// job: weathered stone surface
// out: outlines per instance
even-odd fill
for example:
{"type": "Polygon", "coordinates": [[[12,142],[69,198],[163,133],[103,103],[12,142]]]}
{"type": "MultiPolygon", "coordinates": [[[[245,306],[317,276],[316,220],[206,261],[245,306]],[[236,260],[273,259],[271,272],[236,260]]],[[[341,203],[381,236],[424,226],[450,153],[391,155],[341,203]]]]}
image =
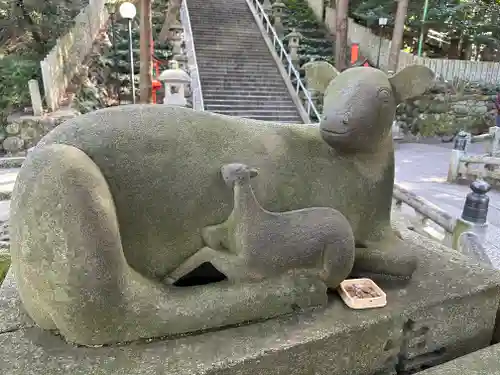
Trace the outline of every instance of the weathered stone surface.
{"type": "Polygon", "coordinates": [[[23,328],[28,328],[36,326],[33,321],[27,314],[22,306],[16,286],[14,275],[10,269],[0,287],[0,338],[2,333],[13,331],[23,328]]]}
{"type": "Polygon", "coordinates": [[[19,133],[20,129],[20,125],[18,122],[14,122],[9,124],[5,127],[7,134],[12,135],[16,135],[19,133]]]}
{"type": "MultiPolygon", "coordinates": [[[[202,233],[205,242],[208,246],[201,249],[174,271],[180,277],[190,272],[205,262],[210,262],[231,281],[256,281],[266,279],[285,272],[290,269],[306,269],[322,280],[328,288],[335,289],[352,271],[355,255],[355,242],[351,226],[347,220],[339,211],[325,207],[314,207],[279,213],[264,210],[256,198],[250,180],[258,175],[258,171],[240,163],[230,163],[223,166],[220,171],[224,180],[233,190],[234,198],[233,209],[227,220],[221,224],[203,228],[202,233]]],[[[170,279],[179,279],[170,275],[170,279]]]]}
{"type": "Polygon", "coordinates": [[[402,251],[407,245],[394,235],[389,225],[394,173],[394,161],[391,128],[397,103],[423,93],[434,77],[428,68],[413,65],[390,77],[380,70],[362,67],[346,70],[329,83],[325,96],[324,116],[319,128],[303,125],[284,125],[192,111],[184,108],[154,105],[125,106],[98,111],[78,117],[58,127],[45,137],[28,156],[20,171],[12,197],[11,248],[13,267],[24,303],[31,317],[45,329],[59,328],[65,339],[79,344],[92,345],[189,332],[273,316],[293,311],[295,306],[304,307],[323,304],[325,284],[296,268],[260,283],[236,284],[224,283],[205,286],[178,288],[158,283],[204,246],[201,232],[206,226],[220,224],[231,214],[233,195],[222,182],[219,171],[223,164],[238,161],[260,169],[261,177],[254,187],[257,200],[269,211],[282,212],[311,207],[329,207],[340,211],[350,222],[359,250],[356,254],[355,271],[410,277],[416,266],[415,254],[402,251]]]}
{"type": "MultiPolygon", "coordinates": [[[[336,375],[355,374],[359,375],[388,374],[402,373],[441,363],[487,346],[491,339],[499,297],[499,279],[497,271],[485,269],[454,252],[416,234],[408,232],[401,235],[409,241],[406,251],[418,253],[419,264],[414,276],[408,283],[401,283],[377,281],[387,293],[388,303],[386,308],[358,311],[348,309],[337,296],[332,295],[328,308],[239,327],[166,341],[138,342],[117,347],[87,348],[77,347],[67,344],[59,337],[31,326],[29,322],[22,322],[9,332],[0,334],[0,368],[8,375],[60,374],[65,375],[103,374],[110,375],[128,374],[203,375],[336,375]]],[[[5,309],[0,309],[0,321],[5,321],[5,309]]],[[[9,308],[14,310],[20,306],[18,302],[9,308]]]]}
{"type": "Polygon", "coordinates": [[[24,149],[24,141],[20,138],[16,136],[8,136],[3,142],[3,147],[7,153],[15,153],[24,149]]]}
{"type": "Polygon", "coordinates": [[[500,344],[497,344],[456,359],[447,363],[419,373],[419,375],[500,375],[500,368],[499,364],[500,352],[500,344]]]}

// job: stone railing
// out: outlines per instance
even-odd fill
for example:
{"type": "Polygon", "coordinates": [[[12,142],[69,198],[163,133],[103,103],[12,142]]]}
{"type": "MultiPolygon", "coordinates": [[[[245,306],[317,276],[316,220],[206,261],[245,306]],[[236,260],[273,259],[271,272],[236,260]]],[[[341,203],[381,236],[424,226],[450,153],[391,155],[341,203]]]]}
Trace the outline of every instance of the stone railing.
{"type": "Polygon", "coordinates": [[[258,20],[272,42],[272,44],[286,72],[288,81],[293,84],[295,93],[297,98],[304,97],[304,104],[299,98],[298,103],[303,107],[298,109],[306,112],[308,117],[309,118],[316,122],[320,119],[320,114],[315,105],[308,90],[306,89],[301,80],[300,75],[296,68],[295,68],[291,58],[282,43],[262,6],[258,0],[246,0],[250,8],[258,20]]]}
{"type": "Polygon", "coordinates": [[[393,193],[393,212],[408,220],[408,228],[418,233],[441,243],[458,251],[463,254],[485,263],[491,264],[486,248],[486,234],[488,226],[486,218],[489,200],[486,194],[489,190],[489,185],[483,181],[476,181],[471,184],[472,192],[468,194],[465,200],[464,208],[461,218],[456,218],[424,199],[395,183],[393,193]]]}
{"type": "Polygon", "coordinates": [[[463,131],[456,136],[454,149],[452,151],[448,174],[448,182],[455,182],[461,179],[472,180],[476,178],[481,178],[497,185],[500,181],[500,128],[494,126],[490,128],[488,133],[475,136],[463,131]],[[486,142],[485,155],[472,155],[468,154],[468,144],[477,142],[486,142]]]}
{"type": "Polygon", "coordinates": [[[189,12],[186,0],[182,0],[180,15],[181,23],[184,29],[183,37],[184,36],[185,51],[188,59],[188,68],[191,79],[190,87],[191,85],[192,104],[194,110],[204,111],[204,104],[200,79],[198,69],[198,67],[190,20],[189,12]]]}

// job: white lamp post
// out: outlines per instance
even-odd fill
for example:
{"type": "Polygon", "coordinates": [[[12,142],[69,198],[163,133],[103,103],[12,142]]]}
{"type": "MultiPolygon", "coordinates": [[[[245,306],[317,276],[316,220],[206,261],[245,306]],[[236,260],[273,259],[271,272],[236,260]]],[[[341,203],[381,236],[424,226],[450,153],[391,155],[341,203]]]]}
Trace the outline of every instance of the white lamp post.
{"type": "Polygon", "coordinates": [[[129,46],[130,62],[131,70],[130,74],[132,89],[132,101],[135,105],[136,99],[135,91],[134,70],[133,47],[132,44],[132,21],[136,15],[137,11],[135,5],[129,2],[125,2],[120,5],[119,10],[121,17],[128,20],[129,40],[129,46]]]}
{"type": "Polygon", "coordinates": [[[379,63],[380,65],[380,59],[382,40],[382,32],[383,28],[387,25],[388,21],[388,18],[382,18],[382,17],[378,19],[378,24],[380,28],[380,35],[378,52],[377,61],[377,68],[381,69],[380,68],[379,63]]]}

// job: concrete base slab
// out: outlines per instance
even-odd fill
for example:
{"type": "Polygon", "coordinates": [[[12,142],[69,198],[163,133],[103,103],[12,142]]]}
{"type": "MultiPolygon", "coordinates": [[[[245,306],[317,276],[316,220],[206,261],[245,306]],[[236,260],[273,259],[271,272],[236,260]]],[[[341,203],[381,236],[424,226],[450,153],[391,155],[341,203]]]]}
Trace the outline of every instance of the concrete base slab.
{"type": "Polygon", "coordinates": [[[421,236],[416,236],[408,242],[408,250],[419,255],[419,266],[412,280],[406,283],[377,281],[387,293],[388,305],[384,308],[368,310],[349,310],[335,293],[327,308],[263,322],[175,339],[131,343],[126,345],[95,348],[75,347],[64,342],[60,337],[37,328],[22,311],[11,273],[0,290],[0,370],[7,375],[93,374],[120,375],[124,374],[215,375],[378,375],[409,374],[450,360],[488,346],[493,334],[500,295],[500,279],[497,271],[488,269],[440,246],[418,241],[421,236]]]}

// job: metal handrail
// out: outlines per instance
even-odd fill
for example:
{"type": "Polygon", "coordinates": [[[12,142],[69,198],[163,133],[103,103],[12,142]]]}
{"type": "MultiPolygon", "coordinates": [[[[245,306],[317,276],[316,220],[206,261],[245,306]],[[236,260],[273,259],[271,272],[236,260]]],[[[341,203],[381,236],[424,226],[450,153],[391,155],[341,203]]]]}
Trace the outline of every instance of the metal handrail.
{"type": "Polygon", "coordinates": [[[289,55],[283,45],[262,6],[258,0],[246,0],[248,4],[257,14],[265,27],[267,33],[272,35],[273,46],[276,48],[277,44],[279,48],[279,57],[282,62],[284,57],[288,66],[287,72],[290,79],[295,76],[296,80],[295,89],[297,96],[301,90],[305,97],[307,104],[305,109],[310,119],[311,116],[311,110],[319,121],[320,115],[313,102],[310,94],[301,81],[300,75],[295,68],[289,55]]]}
{"type": "Polygon", "coordinates": [[[186,54],[188,58],[188,62],[191,80],[192,99],[193,109],[195,110],[204,111],[204,103],[200,78],[199,79],[198,67],[190,20],[189,12],[186,0],[182,0],[180,15],[182,25],[184,29],[184,35],[186,54]]]}

